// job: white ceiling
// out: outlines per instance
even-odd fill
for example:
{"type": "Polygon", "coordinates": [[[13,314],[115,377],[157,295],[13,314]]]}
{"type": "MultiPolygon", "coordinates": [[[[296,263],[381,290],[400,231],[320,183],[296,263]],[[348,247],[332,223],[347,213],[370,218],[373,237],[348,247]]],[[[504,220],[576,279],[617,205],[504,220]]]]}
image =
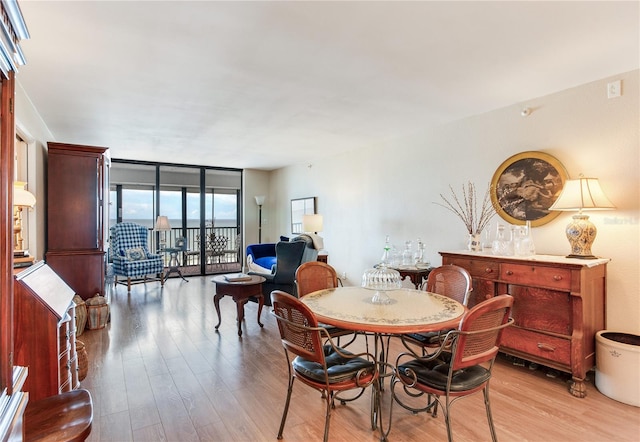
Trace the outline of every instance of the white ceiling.
{"type": "Polygon", "coordinates": [[[111,157],[242,168],[272,169],[292,164],[310,163],[319,157],[354,149],[631,70],[639,68],[639,1],[489,2],[359,2],[69,1],[21,1],[20,5],[32,39],[21,43],[28,62],[16,76],[57,141],[110,147],[111,157]]]}

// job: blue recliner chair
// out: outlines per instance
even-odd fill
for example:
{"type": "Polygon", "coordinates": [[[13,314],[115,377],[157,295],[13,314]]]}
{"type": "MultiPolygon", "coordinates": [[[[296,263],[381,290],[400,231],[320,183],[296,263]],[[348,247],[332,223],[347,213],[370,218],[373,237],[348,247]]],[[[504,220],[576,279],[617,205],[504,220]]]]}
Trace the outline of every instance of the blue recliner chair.
{"type": "Polygon", "coordinates": [[[147,280],[158,281],[163,285],[163,270],[164,266],[162,256],[150,253],[147,246],[148,231],[147,227],[134,223],[124,222],[117,224],[110,229],[111,235],[111,248],[113,264],[113,268],[116,284],[125,284],[118,281],[118,276],[125,277],[128,292],[130,292],[132,284],[139,283],[146,283],[147,280]],[[149,279],[149,275],[155,275],[149,279]]]}

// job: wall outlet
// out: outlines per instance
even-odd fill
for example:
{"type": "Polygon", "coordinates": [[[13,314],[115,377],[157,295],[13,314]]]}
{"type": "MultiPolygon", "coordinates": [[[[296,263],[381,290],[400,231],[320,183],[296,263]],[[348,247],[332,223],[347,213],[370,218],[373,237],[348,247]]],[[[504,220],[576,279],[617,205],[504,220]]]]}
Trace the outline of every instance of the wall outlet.
{"type": "Polygon", "coordinates": [[[621,96],[621,80],[616,80],[618,81],[609,82],[607,85],[607,96],[609,99],[619,97],[621,96]]]}
{"type": "Polygon", "coordinates": [[[344,272],[342,272],[341,279],[343,280],[347,280],[347,275],[346,271],[344,272]]]}

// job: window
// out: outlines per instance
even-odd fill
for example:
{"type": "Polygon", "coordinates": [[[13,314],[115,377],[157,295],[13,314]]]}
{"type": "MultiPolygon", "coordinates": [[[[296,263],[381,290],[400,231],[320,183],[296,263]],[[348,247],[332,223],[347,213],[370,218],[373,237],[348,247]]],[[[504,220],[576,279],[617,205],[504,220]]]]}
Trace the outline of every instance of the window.
{"type": "Polygon", "coordinates": [[[113,159],[111,170],[111,190],[110,225],[123,221],[137,222],[150,228],[149,248],[154,249],[160,238],[153,229],[157,215],[168,216],[171,229],[166,235],[167,244],[173,245],[178,237],[185,237],[188,252],[182,259],[183,273],[189,274],[192,270],[202,274],[241,270],[241,254],[237,253],[241,245],[240,237],[241,215],[241,196],[242,170],[224,169],[208,167],[153,163],[145,163],[113,159]],[[226,238],[226,255],[213,261],[207,253],[208,247],[216,237],[226,238]],[[185,271],[184,267],[189,267],[189,271],[185,271]]]}

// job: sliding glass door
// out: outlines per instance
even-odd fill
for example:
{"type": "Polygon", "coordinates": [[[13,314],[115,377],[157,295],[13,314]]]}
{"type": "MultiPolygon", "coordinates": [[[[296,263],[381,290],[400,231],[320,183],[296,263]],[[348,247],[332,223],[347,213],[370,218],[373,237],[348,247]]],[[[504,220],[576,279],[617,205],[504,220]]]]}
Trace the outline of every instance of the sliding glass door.
{"type": "Polygon", "coordinates": [[[113,159],[111,174],[111,203],[110,218],[111,224],[126,221],[136,222],[148,227],[150,250],[167,253],[160,245],[161,238],[164,248],[175,248],[177,238],[184,238],[186,245],[179,254],[180,268],[184,275],[221,273],[241,271],[242,265],[241,212],[240,205],[242,170],[168,164],[130,162],[113,159]],[[169,230],[160,232],[154,228],[158,216],[166,216],[169,223],[169,230]]]}

